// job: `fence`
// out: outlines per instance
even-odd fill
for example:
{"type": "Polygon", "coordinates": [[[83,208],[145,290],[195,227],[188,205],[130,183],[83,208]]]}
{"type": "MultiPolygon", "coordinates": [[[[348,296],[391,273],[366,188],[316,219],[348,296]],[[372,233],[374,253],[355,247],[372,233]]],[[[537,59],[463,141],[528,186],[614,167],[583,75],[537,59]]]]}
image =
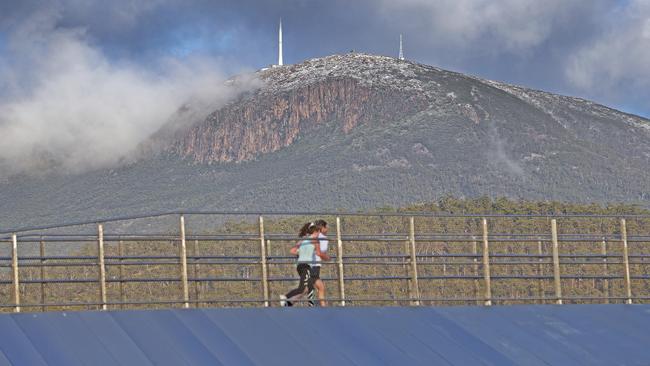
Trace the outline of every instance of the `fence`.
{"type": "Polygon", "coordinates": [[[278,295],[286,291],[296,279],[293,257],[288,254],[288,248],[298,237],[288,233],[302,222],[323,217],[329,220],[332,260],[323,264],[323,280],[327,283],[329,304],[334,306],[472,304],[555,303],[611,302],[638,303],[650,301],[650,245],[650,216],[567,215],[554,217],[542,215],[444,215],[433,213],[379,213],[375,214],[297,213],[186,212],[114,219],[49,227],[20,229],[0,235],[6,253],[0,257],[1,310],[18,312],[69,309],[111,309],[180,306],[279,306],[278,295]],[[174,223],[175,228],[163,234],[128,232],[137,221],[163,217],[165,226],[174,223]],[[198,222],[197,228],[187,228],[190,218],[198,222]],[[47,249],[60,244],[65,246],[55,250],[47,249]]]}

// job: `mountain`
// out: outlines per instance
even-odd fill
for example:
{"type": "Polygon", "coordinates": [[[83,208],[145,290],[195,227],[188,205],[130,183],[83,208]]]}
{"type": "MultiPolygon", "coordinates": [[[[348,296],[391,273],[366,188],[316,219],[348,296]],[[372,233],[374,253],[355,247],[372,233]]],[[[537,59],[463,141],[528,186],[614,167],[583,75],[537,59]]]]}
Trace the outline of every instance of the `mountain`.
{"type": "Polygon", "coordinates": [[[152,138],[163,150],[120,167],[71,175],[17,176],[0,183],[0,228],[177,209],[252,210],[276,210],[363,209],[431,201],[448,194],[463,197],[483,196],[578,202],[625,202],[650,207],[650,120],[623,113],[586,100],[505,84],[389,57],[352,53],[308,60],[303,63],[259,70],[255,75],[263,83],[188,127],[175,128],[172,122],[152,138]]]}

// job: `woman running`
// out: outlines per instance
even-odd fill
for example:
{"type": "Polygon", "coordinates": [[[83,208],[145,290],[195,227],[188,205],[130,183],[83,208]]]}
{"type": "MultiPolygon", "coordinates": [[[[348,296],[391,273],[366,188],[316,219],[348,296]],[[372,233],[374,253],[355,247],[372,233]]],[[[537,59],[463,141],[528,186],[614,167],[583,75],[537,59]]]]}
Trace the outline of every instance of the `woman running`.
{"type": "MultiPolygon", "coordinates": [[[[324,283],[320,277],[321,261],[322,261],[321,257],[316,257],[316,262],[311,267],[311,276],[313,283],[313,287],[318,293],[318,297],[320,306],[324,307],[328,305],[325,300],[326,294],[324,283]]],[[[314,222],[319,232],[318,239],[321,253],[326,253],[328,249],[328,242],[327,237],[328,229],[327,222],[321,219],[314,222]]],[[[309,303],[313,307],[315,304],[315,292],[312,288],[312,291],[308,293],[309,303]]]]}
{"type": "Polygon", "coordinates": [[[292,302],[313,291],[314,282],[311,278],[311,264],[316,262],[316,256],[328,261],[330,256],[320,251],[320,245],[316,245],[319,232],[318,227],[312,222],[304,225],[299,232],[300,237],[308,236],[291,249],[291,254],[298,255],[297,266],[297,271],[300,278],[298,287],[292,290],[285,295],[280,296],[280,302],[281,306],[293,306],[292,302]]]}

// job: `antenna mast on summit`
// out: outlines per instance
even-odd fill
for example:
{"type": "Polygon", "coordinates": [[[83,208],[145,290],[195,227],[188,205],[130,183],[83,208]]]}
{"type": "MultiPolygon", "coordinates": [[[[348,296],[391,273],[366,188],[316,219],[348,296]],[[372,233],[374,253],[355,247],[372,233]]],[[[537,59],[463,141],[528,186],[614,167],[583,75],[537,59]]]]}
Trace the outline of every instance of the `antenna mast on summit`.
{"type": "Polygon", "coordinates": [[[403,50],[402,43],[402,34],[400,34],[399,54],[398,59],[400,60],[404,60],[403,50]]]}
{"type": "Polygon", "coordinates": [[[281,66],[283,65],[283,54],[282,37],[283,39],[282,32],[282,21],[280,18],[279,28],[279,32],[278,34],[279,38],[278,57],[278,65],[281,66]]]}

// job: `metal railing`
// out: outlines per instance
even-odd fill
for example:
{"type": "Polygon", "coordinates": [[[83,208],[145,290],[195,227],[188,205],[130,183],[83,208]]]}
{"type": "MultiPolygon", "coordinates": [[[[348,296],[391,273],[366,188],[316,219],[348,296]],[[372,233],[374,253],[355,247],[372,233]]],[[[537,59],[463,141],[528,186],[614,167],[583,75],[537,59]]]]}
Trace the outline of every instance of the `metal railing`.
{"type": "Polygon", "coordinates": [[[290,242],[297,240],[296,235],[268,232],[264,217],[275,216],[277,220],[302,217],[332,217],[332,261],[324,263],[324,281],[335,284],[336,296],[327,296],[329,304],[340,306],[378,304],[415,306],[451,303],[492,305],[498,303],[624,302],[628,304],[650,301],[650,234],[650,216],[568,215],[551,217],[547,215],[444,215],[432,213],[379,213],[375,214],[307,213],[286,213],[196,212],[182,213],[169,213],[44,227],[13,230],[0,241],[8,244],[9,255],[0,256],[1,273],[9,276],[0,280],[4,298],[0,304],[0,308],[19,312],[24,309],[45,311],[63,308],[97,308],[103,310],[128,307],[230,305],[278,306],[277,295],[287,288],[276,285],[297,280],[291,267],[296,260],[286,253],[290,242]],[[242,225],[250,232],[232,233],[188,234],[186,224],[187,215],[257,216],[255,221],[242,225]],[[126,233],[113,234],[105,232],[105,225],[109,223],[164,216],[177,218],[178,228],[174,234],[126,233]],[[342,217],[347,219],[390,218],[405,221],[404,230],[369,234],[356,229],[346,232],[342,226],[342,217]],[[540,218],[546,231],[504,233],[490,232],[490,220],[519,220],[540,218]],[[558,221],[575,219],[616,221],[613,229],[558,233],[558,221]],[[466,227],[463,233],[416,231],[417,220],[434,222],[452,219],[465,220],[466,227]],[[223,288],[222,293],[237,293],[236,297],[206,296],[206,292],[219,293],[219,288],[204,292],[202,285],[216,283],[248,283],[256,285],[245,289],[223,288]],[[153,292],[149,286],[159,285],[164,296],[150,299],[128,299],[127,285],[141,286],[130,292],[153,292]],[[154,249],[169,244],[164,254],[125,254],[127,243],[154,249]],[[95,233],[51,233],[47,230],[95,224],[95,233]],[[46,255],[46,246],[57,244],[87,244],[79,250],[65,249],[54,255],[46,255]],[[238,248],[237,243],[248,243],[244,253],[214,254],[216,249],[238,248]],[[65,290],[57,292],[50,287],[57,286],[89,286],[70,294],[65,290]],[[628,219],[640,221],[636,225],[640,232],[628,236],[628,219]],[[19,248],[38,244],[38,253],[19,254],[19,248]],[[575,291],[584,280],[592,281],[592,289],[575,291]],[[57,277],[45,272],[62,269],[68,278],[57,277]],[[424,245],[439,245],[438,252],[421,250],[424,245]],[[233,267],[249,271],[242,275],[229,275],[233,267]],[[507,291],[494,282],[512,281],[507,291]],[[371,274],[365,268],[381,268],[384,272],[371,274]],[[209,246],[208,254],[198,251],[201,244],[209,246]],[[129,269],[141,268],[142,273],[128,275],[129,269]],[[445,289],[452,289],[457,296],[442,295],[445,289]],[[152,272],[162,272],[164,276],[141,276],[152,272]],[[353,292],[364,296],[350,296],[349,286],[355,287],[353,292]],[[88,243],[93,243],[95,253],[88,253],[88,243]],[[371,250],[372,245],[382,245],[384,250],[371,250]],[[380,283],[379,289],[369,290],[372,283],[380,283]],[[506,250],[496,250],[495,245],[507,245],[506,250]],[[631,254],[629,247],[632,242],[637,250],[631,254]],[[518,252],[514,249],[525,247],[529,252],[518,252]],[[562,249],[571,245],[576,246],[570,252],[562,249]],[[567,271],[570,267],[578,268],[578,272],[567,271]],[[359,252],[353,249],[359,246],[366,248],[359,252]],[[278,254],[271,254],[272,244],[278,254]],[[473,283],[469,287],[458,282],[473,283]],[[571,289],[575,294],[562,293],[571,289]]]}

